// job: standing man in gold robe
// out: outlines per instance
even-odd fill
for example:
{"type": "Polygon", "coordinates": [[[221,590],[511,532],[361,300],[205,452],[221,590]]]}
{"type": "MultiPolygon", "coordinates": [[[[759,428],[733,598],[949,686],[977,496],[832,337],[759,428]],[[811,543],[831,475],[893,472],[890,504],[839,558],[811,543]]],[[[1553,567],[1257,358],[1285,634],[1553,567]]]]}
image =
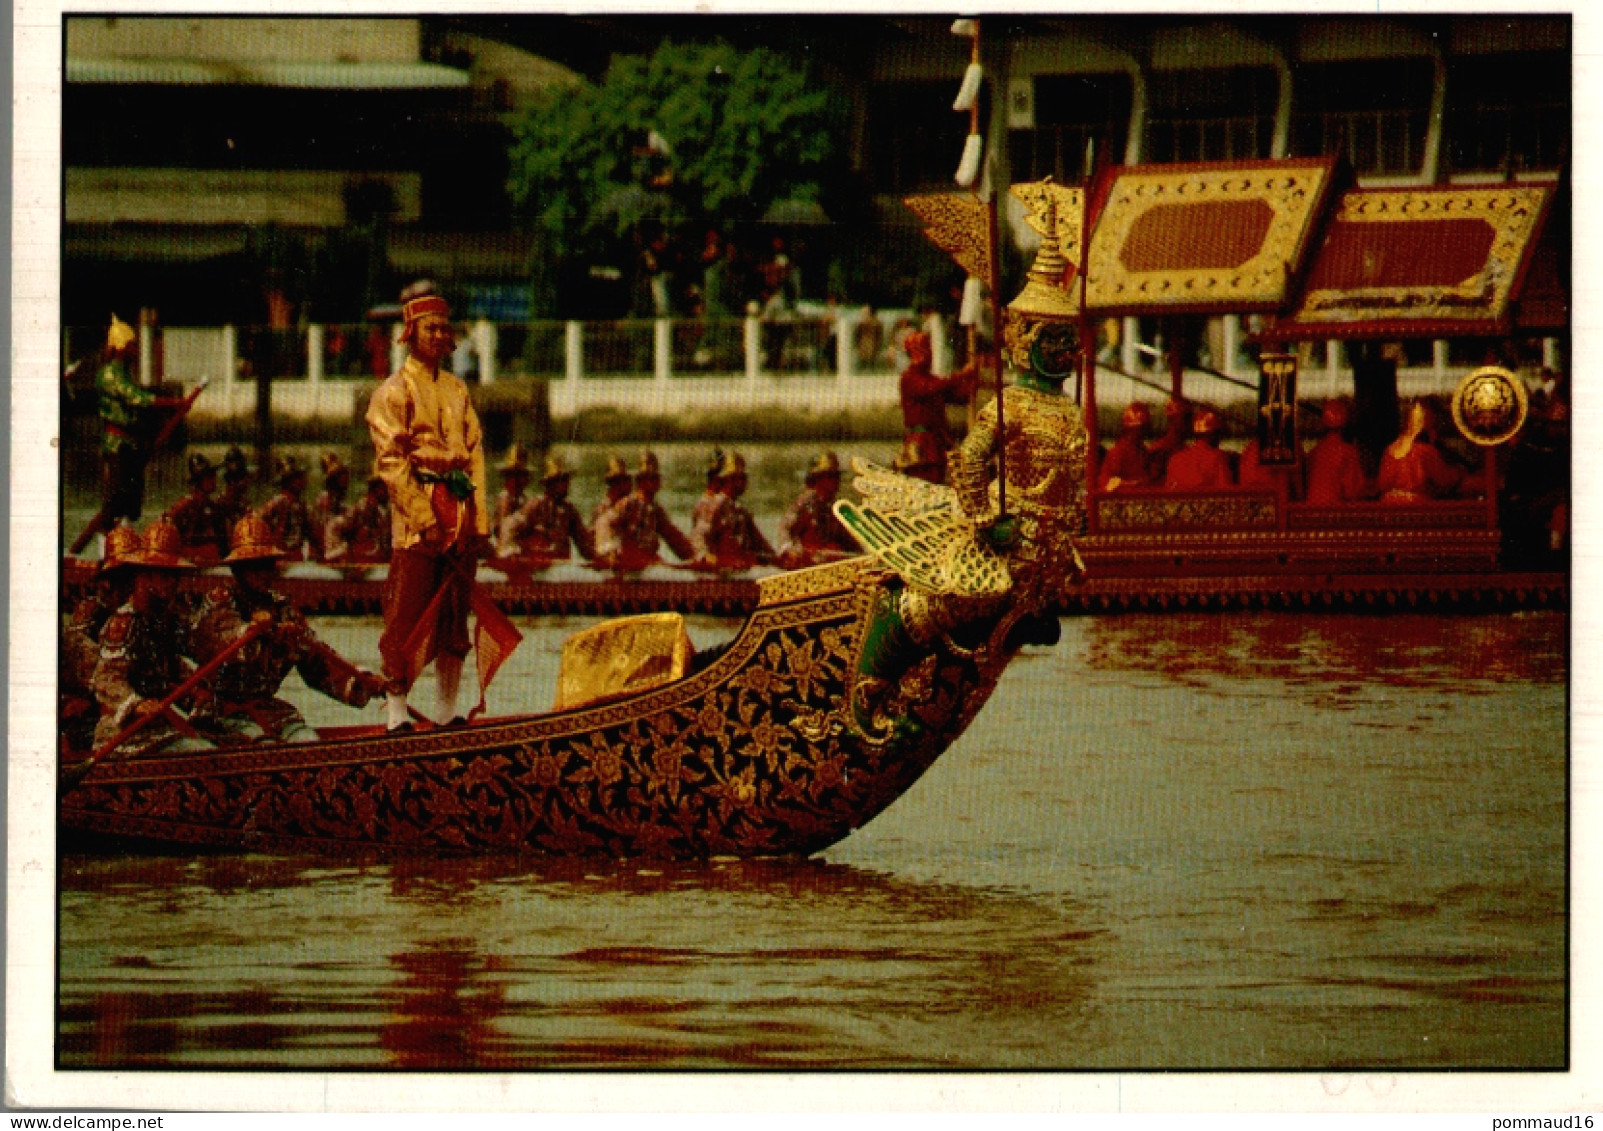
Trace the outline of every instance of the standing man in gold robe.
{"type": "Polygon", "coordinates": [[[464,382],[440,366],[454,350],[454,333],[446,301],[437,295],[425,295],[404,303],[402,340],[410,349],[404,365],[376,389],[366,417],[375,448],[376,470],[388,489],[392,514],[392,553],[384,598],[385,627],[379,643],[386,686],[386,723],[390,730],[410,729],[406,698],[417,672],[433,657],[438,683],[438,721],[452,726],[461,719],[456,707],[463,663],[471,645],[467,623],[475,565],[489,532],[481,427],[464,382]],[[437,619],[431,626],[421,623],[432,608],[437,619]]]}

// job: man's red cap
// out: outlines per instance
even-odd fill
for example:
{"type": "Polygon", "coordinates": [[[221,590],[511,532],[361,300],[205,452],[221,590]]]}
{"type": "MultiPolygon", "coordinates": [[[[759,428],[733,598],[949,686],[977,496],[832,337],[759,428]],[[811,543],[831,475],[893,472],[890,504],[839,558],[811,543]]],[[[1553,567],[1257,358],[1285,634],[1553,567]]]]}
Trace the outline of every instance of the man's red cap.
{"type": "Polygon", "coordinates": [[[402,307],[404,323],[401,341],[409,341],[417,321],[426,316],[433,315],[449,318],[449,305],[443,297],[431,294],[418,297],[407,301],[402,307]]]}

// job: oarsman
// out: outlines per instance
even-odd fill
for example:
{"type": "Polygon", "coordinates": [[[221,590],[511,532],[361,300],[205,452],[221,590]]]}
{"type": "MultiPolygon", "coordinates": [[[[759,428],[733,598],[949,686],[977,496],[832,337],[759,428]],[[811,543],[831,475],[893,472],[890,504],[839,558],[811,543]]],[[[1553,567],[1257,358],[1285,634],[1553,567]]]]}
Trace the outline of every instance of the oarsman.
{"type": "Polygon", "coordinates": [[[97,569],[93,592],[78,602],[63,630],[59,655],[59,693],[61,708],[61,731],[70,749],[88,751],[100,713],[92,685],[99,658],[99,637],[106,622],[132,595],[132,573],[127,567],[143,550],[143,541],[137,528],[120,524],[108,532],[104,541],[104,556],[97,569]]]}
{"type": "Polygon", "coordinates": [[[806,475],[804,489],[781,521],[779,564],[786,568],[799,568],[851,556],[860,552],[858,545],[831,509],[840,487],[841,473],[838,459],[833,452],[826,451],[815,457],[806,475]]]}
{"type": "Polygon", "coordinates": [[[307,470],[299,458],[292,455],[279,459],[274,480],[280,491],[257,511],[272,531],[275,543],[284,548],[288,557],[293,560],[306,560],[312,553],[311,536],[312,518],[303,498],[308,482],[307,470]]]}
{"type": "Polygon", "coordinates": [[[258,516],[248,515],[234,527],[227,561],[235,582],[220,584],[207,593],[192,629],[197,661],[205,663],[223,652],[255,623],[265,622],[269,627],[218,668],[206,684],[210,694],[191,717],[192,723],[223,744],[255,740],[299,742],[316,740],[317,735],[298,709],[277,695],[290,670],[298,671],[307,686],[349,706],[360,708],[385,691],[383,678],[358,668],[317,638],[297,608],[272,588],[283,550],[272,542],[272,532],[258,516]]]}
{"type": "Polygon", "coordinates": [[[491,516],[491,531],[499,531],[502,523],[528,502],[527,489],[532,477],[527,453],[521,444],[515,442],[509,452],[505,461],[496,468],[501,474],[503,486],[496,499],[491,516]]]}
{"type": "Polygon", "coordinates": [[[391,551],[392,521],[387,491],[382,479],[376,474],[369,476],[364,494],[352,507],[343,526],[338,532],[344,544],[343,560],[358,562],[383,562],[389,560],[391,551]]]}
{"type": "Polygon", "coordinates": [[[743,457],[732,452],[726,458],[720,473],[720,489],[722,501],[713,508],[706,537],[706,556],[698,561],[709,568],[736,571],[748,569],[757,564],[773,564],[776,556],[770,543],[757,527],[751,512],[739,501],[747,489],[748,480],[743,457]]]}
{"type": "Polygon", "coordinates": [[[568,501],[571,473],[559,456],[550,456],[541,480],[543,493],[525,504],[504,521],[498,533],[498,556],[505,558],[526,558],[538,560],[568,560],[575,549],[587,561],[596,557],[593,540],[576,507],[568,501]]]}
{"type": "Polygon", "coordinates": [[[218,468],[201,453],[192,453],[188,459],[187,478],[191,491],[170,508],[165,516],[179,531],[184,554],[198,560],[217,560],[227,553],[227,532],[221,506],[212,497],[216,489],[218,468]]]}
{"type": "Polygon", "coordinates": [[[169,522],[160,518],[146,530],[140,550],[121,559],[132,575],[128,600],[107,619],[99,635],[99,654],[91,684],[101,712],[94,734],[95,748],[102,748],[142,716],[161,713],[115,751],[117,758],[210,748],[213,744],[201,736],[174,707],[163,709],[161,704],[186,679],[185,657],[195,658],[186,614],[176,598],[179,580],[194,565],[179,555],[179,531],[169,522]]]}
{"type": "Polygon", "coordinates": [[[238,446],[231,446],[224,455],[222,463],[222,493],[218,501],[219,510],[225,531],[230,530],[251,509],[250,494],[250,471],[243,452],[238,446]]]}
{"type": "Polygon", "coordinates": [[[413,679],[429,659],[436,665],[439,721],[455,726],[461,719],[456,710],[463,662],[471,647],[467,624],[475,567],[488,541],[489,517],[481,427],[465,384],[441,365],[454,350],[454,332],[444,298],[425,294],[404,303],[402,340],[409,347],[405,363],[375,391],[366,417],[374,445],[376,469],[388,489],[392,513],[392,551],[384,598],[385,626],[379,645],[387,684],[386,721],[391,730],[410,729],[406,700],[413,679]]]}
{"type": "Polygon", "coordinates": [[[598,536],[598,561],[613,569],[626,572],[638,571],[660,561],[660,548],[664,543],[682,561],[691,561],[696,554],[690,540],[673,522],[656,498],[662,484],[659,465],[655,454],[647,450],[642,455],[633,476],[633,490],[620,504],[618,514],[611,527],[616,543],[603,545],[598,536]]]}
{"type": "Polygon", "coordinates": [[[346,499],[350,480],[350,470],[336,452],[327,452],[320,458],[324,476],[324,489],[314,502],[311,513],[310,531],[315,556],[321,561],[329,556],[331,532],[334,538],[335,557],[343,556],[342,533],[348,514],[346,499]]]}
{"type": "Polygon", "coordinates": [[[695,560],[705,562],[711,558],[708,542],[715,513],[725,505],[722,487],[722,471],[725,460],[724,453],[719,449],[715,449],[706,470],[706,483],[703,495],[698,498],[692,509],[690,538],[693,545],[695,560]]]}
{"type": "Polygon", "coordinates": [[[610,456],[604,478],[606,493],[592,513],[589,526],[598,563],[609,562],[616,557],[619,541],[616,525],[621,516],[621,507],[633,488],[632,476],[623,460],[616,456],[610,456]]]}

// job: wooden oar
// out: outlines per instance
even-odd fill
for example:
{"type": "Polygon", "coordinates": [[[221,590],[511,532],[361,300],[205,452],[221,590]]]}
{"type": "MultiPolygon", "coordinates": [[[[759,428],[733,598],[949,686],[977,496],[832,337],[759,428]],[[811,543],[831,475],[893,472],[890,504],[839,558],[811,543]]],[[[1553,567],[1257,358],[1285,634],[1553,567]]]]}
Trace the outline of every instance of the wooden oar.
{"type": "Polygon", "coordinates": [[[62,779],[67,788],[77,786],[94,766],[128,741],[158,716],[166,716],[176,702],[193,690],[244,647],[272,626],[271,620],[253,621],[247,630],[211,659],[199,667],[162,700],[155,709],[142,714],[83,762],[62,771],[62,779]]]}
{"type": "MultiPolygon", "coordinates": [[[[173,433],[189,411],[200,394],[209,384],[210,378],[203,378],[194,390],[178,402],[176,411],[157,433],[150,446],[150,451],[153,455],[173,433]]],[[[103,529],[109,517],[107,504],[100,508],[70,546],[68,555],[78,555],[96,533],[103,529]]]]}

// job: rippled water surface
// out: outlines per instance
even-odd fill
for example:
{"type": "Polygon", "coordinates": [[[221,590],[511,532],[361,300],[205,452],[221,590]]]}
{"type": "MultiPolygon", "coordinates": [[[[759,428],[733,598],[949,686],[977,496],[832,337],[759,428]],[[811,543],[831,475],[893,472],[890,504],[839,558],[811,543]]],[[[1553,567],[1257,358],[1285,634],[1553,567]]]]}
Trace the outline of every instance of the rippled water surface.
{"type": "MultiPolygon", "coordinates": [[[[1565,617],[1539,613],[1492,617],[1130,616],[1065,620],[1063,643],[1018,659],[971,730],[888,812],[816,861],[694,864],[495,861],[341,863],[261,857],[67,857],[61,862],[59,1060],[61,1067],[480,1068],[1066,1068],[1562,1067],[1567,1059],[1565,617]]],[[[547,705],[562,637],[588,621],[525,621],[530,636],[494,690],[498,710],[547,705]]],[[[376,621],[322,620],[318,629],[359,662],[376,663],[376,621]]],[[[360,721],[354,713],[308,694],[293,676],[288,687],[318,723],[360,721]]],[[[691,624],[700,647],[729,634],[733,626],[709,620],[691,624]]]]}

